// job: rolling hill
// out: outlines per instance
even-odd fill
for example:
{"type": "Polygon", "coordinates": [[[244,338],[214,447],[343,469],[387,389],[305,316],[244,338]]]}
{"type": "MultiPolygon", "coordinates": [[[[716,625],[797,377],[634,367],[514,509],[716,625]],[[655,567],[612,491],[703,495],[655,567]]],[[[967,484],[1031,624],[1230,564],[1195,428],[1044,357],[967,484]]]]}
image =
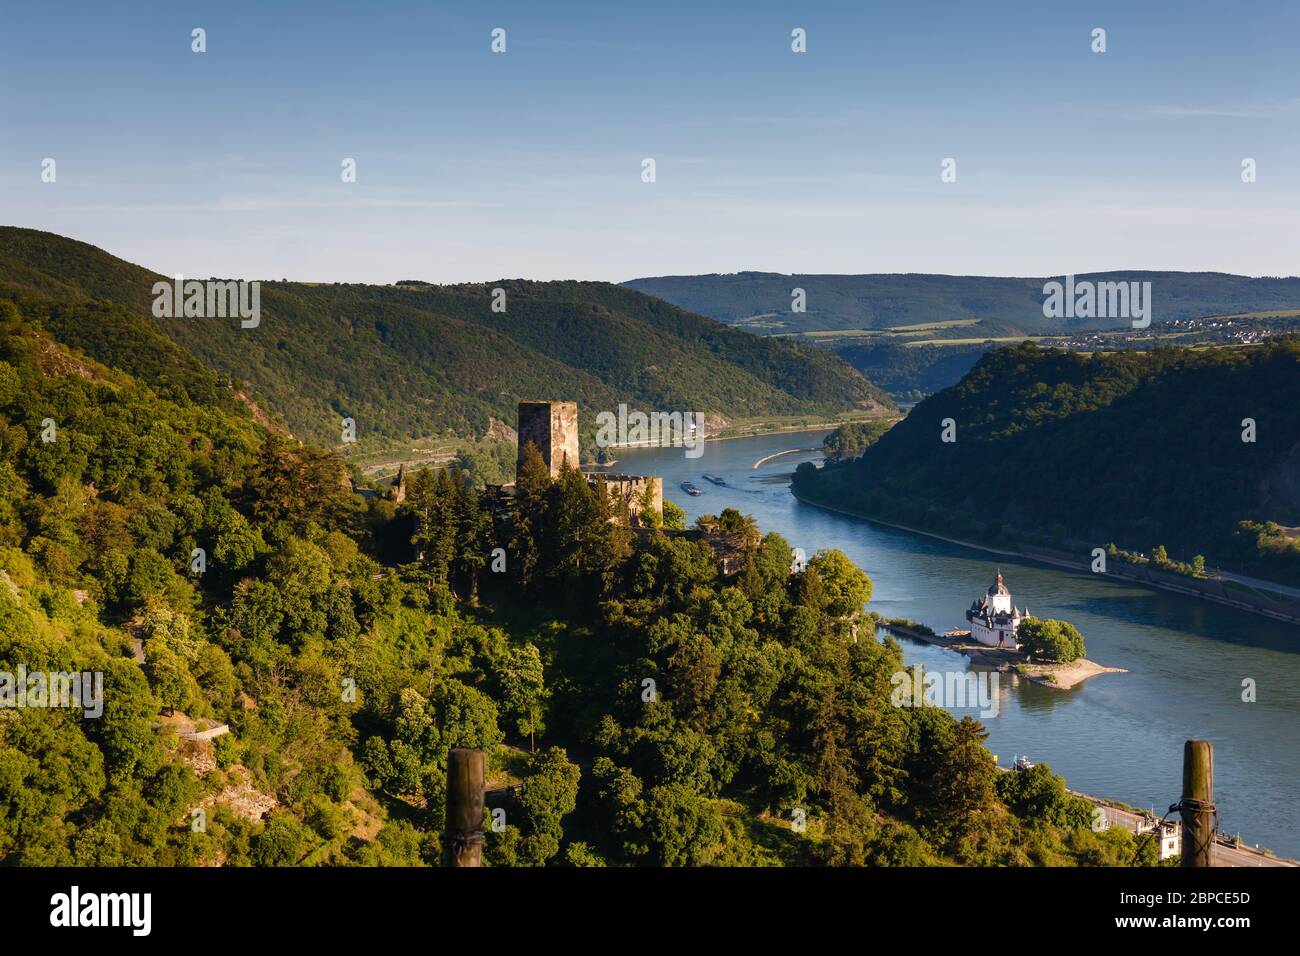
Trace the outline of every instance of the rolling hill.
{"type": "MultiPolygon", "coordinates": [[[[631,280],[625,286],[663,299],[689,311],[768,335],[826,330],[885,329],[924,324],[951,324],[935,337],[993,337],[1025,334],[1056,334],[1116,326],[1115,319],[1047,319],[1043,313],[1043,285],[1051,278],[958,276],[918,274],[813,275],[745,272],[730,274],[649,277],[631,280]],[[807,312],[791,313],[791,289],[805,289],[807,312]],[[971,333],[972,323],[978,323],[978,332],[971,333]]],[[[1076,278],[1098,281],[1151,281],[1154,322],[1219,314],[1300,307],[1300,278],[1255,278],[1219,273],[1149,272],[1080,273],[1076,278]]]]}
{"type": "Polygon", "coordinates": [[[81,242],[33,230],[0,227],[0,287],[55,335],[98,359],[110,360],[152,382],[195,391],[194,400],[214,400],[214,390],[238,388],[253,395],[300,438],[337,445],[342,417],[355,418],[359,441],[374,446],[433,436],[479,439],[513,421],[520,398],[561,397],[578,400],[587,432],[594,429],[594,413],[626,402],[647,409],[704,411],[715,428],[734,421],[796,416],[822,418],[869,414],[892,409],[891,401],[839,358],[820,349],[741,332],[628,289],[604,283],[503,281],[486,285],[435,286],[413,281],[391,286],[262,282],[260,327],[242,330],[236,320],[152,317],[152,285],[166,278],[81,242]],[[492,312],[492,289],[506,290],[506,312],[492,312]]]}
{"type": "Polygon", "coordinates": [[[1300,580],[1300,553],[1293,527],[1300,523],[1300,338],[1288,338],[1246,348],[1166,348],[1089,355],[1027,344],[991,351],[956,385],[926,399],[858,459],[819,470],[801,468],[794,485],[805,498],[969,540],[1020,540],[1105,546],[1110,543],[1140,553],[1164,544],[1175,559],[1186,562],[1199,552],[1214,562],[1288,581],[1300,580]],[[955,442],[940,440],[946,419],[955,424],[955,442]],[[1246,419],[1254,421],[1252,441],[1243,440],[1246,419]]]}

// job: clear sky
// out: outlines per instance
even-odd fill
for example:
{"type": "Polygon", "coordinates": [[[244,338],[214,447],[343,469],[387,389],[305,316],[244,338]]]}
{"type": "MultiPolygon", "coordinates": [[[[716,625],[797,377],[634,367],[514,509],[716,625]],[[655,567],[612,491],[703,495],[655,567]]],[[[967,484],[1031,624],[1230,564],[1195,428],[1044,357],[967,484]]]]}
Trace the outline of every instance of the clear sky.
{"type": "Polygon", "coordinates": [[[648,275],[739,271],[1044,275],[1122,268],[1217,270],[1256,275],[1300,274],[1300,2],[986,2],[624,2],[247,2],[3,0],[0,19],[0,222],[65,233],[167,274],[336,281],[487,280],[506,277],[622,279],[648,275]],[[940,182],[940,162],[957,159],[957,183],[940,182]],[[207,30],[207,53],[191,53],[192,28],[207,30]],[[791,29],[807,30],[807,53],[791,52],[791,29]],[[357,160],[357,183],[341,183],[342,159],[357,160]],[[1257,160],[1258,182],[1241,183],[1244,157],[1257,160]],[[1106,53],[1091,52],[1092,28],[1106,29],[1106,53]],[[494,27],[506,29],[506,53],[489,50],[494,27]],[[41,182],[43,158],[57,160],[57,182],[41,182]],[[641,182],[644,157],[656,160],[657,182],[641,182]]]}

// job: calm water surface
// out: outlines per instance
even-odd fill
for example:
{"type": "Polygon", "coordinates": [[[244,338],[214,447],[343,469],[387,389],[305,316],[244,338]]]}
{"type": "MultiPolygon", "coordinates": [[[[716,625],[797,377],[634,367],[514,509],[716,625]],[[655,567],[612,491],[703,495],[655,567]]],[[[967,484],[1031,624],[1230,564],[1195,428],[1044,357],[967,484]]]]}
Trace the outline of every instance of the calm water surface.
{"type": "MultiPolygon", "coordinates": [[[[1015,603],[1036,615],[1070,620],[1084,633],[1090,659],[1130,673],[1098,676],[1069,691],[1052,690],[1003,673],[999,714],[985,720],[991,749],[1004,767],[1019,753],[1049,764],[1075,789],[1163,812],[1179,798],[1183,741],[1201,737],[1215,743],[1216,795],[1222,829],[1290,857],[1300,855],[1300,628],[1192,599],[993,555],[803,505],[789,493],[788,476],[799,462],[822,457],[814,451],[783,457],[754,470],[754,461],[779,450],[818,446],[825,430],[707,443],[702,457],[688,460],[681,449],[623,451],[616,471],[663,475],[666,495],[686,511],[689,519],[730,507],[755,516],[764,531],[775,530],[809,554],[824,548],[840,548],[870,574],[875,586],[870,608],[884,615],[909,617],[941,632],[964,623],[964,609],[987,588],[1000,565],[1015,603]],[[1241,702],[1243,678],[1256,680],[1257,703],[1241,702]],[[678,485],[691,480],[704,494],[690,497],[678,485]],[[705,471],[725,478],[726,488],[703,479],[705,471]]],[[[906,658],[934,670],[968,670],[965,656],[929,645],[902,640],[906,658]]]]}

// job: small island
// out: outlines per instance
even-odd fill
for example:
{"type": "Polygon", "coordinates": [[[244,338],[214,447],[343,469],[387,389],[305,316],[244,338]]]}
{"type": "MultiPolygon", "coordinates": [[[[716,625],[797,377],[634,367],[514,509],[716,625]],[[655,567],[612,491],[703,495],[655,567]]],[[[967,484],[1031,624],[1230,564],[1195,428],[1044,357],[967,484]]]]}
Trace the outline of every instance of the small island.
{"type": "Polygon", "coordinates": [[[1065,621],[1035,617],[1015,606],[999,568],[994,582],[966,613],[969,629],[954,629],[941,636],[925,625],[901,619],[884,619],[879,624],[894,632],[966,654],[973,662],[1005,671],[1012,671],[1038,684],[1058,689],[1069,689],[1096,675],[1108,673],[1127,673],[1123,668],[1106,667],[1087,659],[1085,641],[1077,628],[1065,621]]]}

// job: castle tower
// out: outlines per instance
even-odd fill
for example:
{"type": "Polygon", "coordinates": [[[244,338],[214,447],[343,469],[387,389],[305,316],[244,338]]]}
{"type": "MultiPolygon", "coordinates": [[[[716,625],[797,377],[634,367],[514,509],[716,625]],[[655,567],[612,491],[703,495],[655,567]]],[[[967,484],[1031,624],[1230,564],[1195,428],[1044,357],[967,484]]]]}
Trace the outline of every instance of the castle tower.
{"type": "Polygon", "coordinates": [[[552,477],[558,476],[566,459],[570,468],[579,467],[578,414],[576,402],[549,401],[521,401],[518,406],[518,451],[517,468],[522,465],[524,449],[530,440],[536,445],[552,477]]]}
{"type": "Polygon", "coordinates": [[[390,489],[390,496],[392,501],[397,504],[403,503],[406,498],[406,479],[404,463],[401,463],[397,475],[390,489]]]}

